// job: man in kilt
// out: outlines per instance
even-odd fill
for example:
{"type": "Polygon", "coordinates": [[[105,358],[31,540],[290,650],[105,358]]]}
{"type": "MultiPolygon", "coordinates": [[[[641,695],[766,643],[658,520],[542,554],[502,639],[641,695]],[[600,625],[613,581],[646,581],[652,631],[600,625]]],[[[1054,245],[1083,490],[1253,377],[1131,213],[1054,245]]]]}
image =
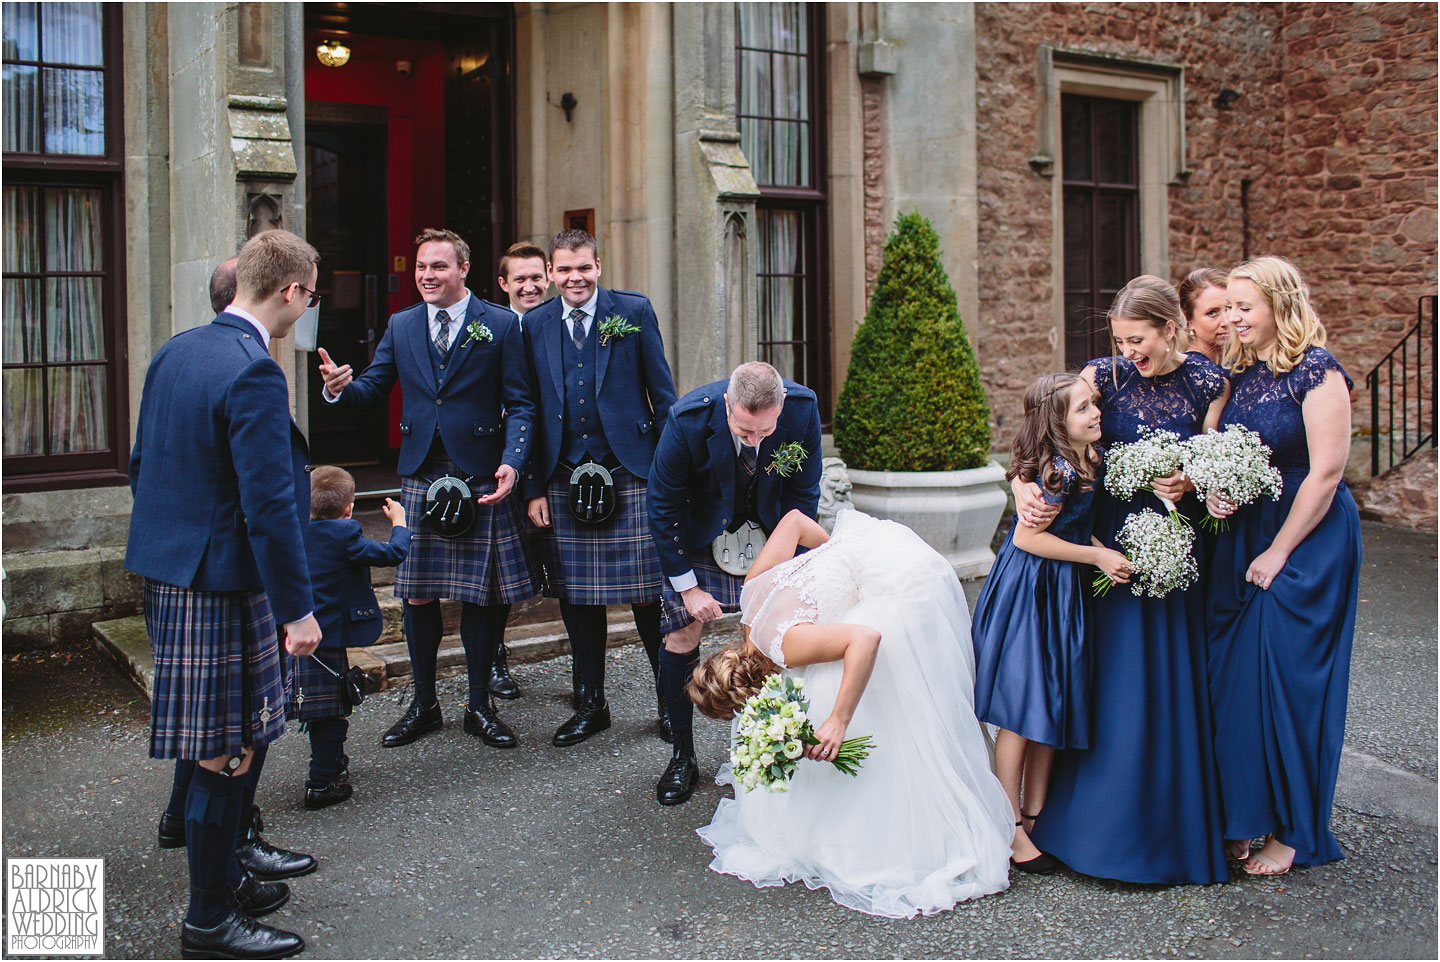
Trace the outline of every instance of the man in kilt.
{"type": "Polygon", "coordinates": [[[607,639],[606,605],[629,604],[656,675],[657,702],[665,738],[664,699],[659,690],[661,568],[647,533],[645,487],[660,428],[676,396],[654,309],[645,295],[598,287],[601,269],[593,236],[573,228],[556,234],[550,253],[550,278],[561,294],[526,314],[524,334],[537,387],[539,435],[526,472],[524,490],[530,519],[549,534],[545,561],[550,593],[558,597],[574,657],[576,677],[575,714],[556,731],[552,742],[561,747],[576,744],[611,726],[604,688],[604,657],[607,639]],[[581,503],[572,496],[572,479],[578,472],[587,479],[581,503]]]}
{"type": "Polygon", "coordinates": [[[259,765],[267,745],[285,729],[285,694],[275,625],[284,625],[286,650],[301,657],[314,651],[321,638],[312,605],[296,492],[304,489],[308,514],[307,446],[290,417],[286,377],[267,351],[271,339],[285,336],[315,295],[318,255],[313,247],[289,232],[274,230],[252,237],[238,254],[236,300],[209,324],[181,333],[159,349],[147,372],[129,470],[134,502],[125,566],[145,578],[144,611],[154,659],[150,757],[195,760],[183,813],[191,896],[181,933],[182,955],[233,958],[280,958],[304,950],[300,936],[258,923],[251,917],[278,908],[289,896],[285,883],[246,883],[234,854],[251,769],[259,765]]]}
{"type": "Polygon", "coordinates": [[[536,409],[518,321],[510,310],[474,297],[465,285],[470,253],[467,243],[453,231],[428,228],[416,237],[415,281],[423,302],[392,316],[372,362],[357,379],[349,365],[337,365],[320,350],[325,399],[346,408],[363,409],[383,405],[398,379],[402,389],[401,448],[396,469],[402,477],[401,503],[413,525],[410,553],[397,570],[394,592],[405,601],[404,624],[415,686],[413,703],[381,739],[385,748],[403,745],[444,726],[435,688],[437,654],[443,632],[440,598],[461,600],[461,637],[465,652],[469,691],[463,729],[494,748],[514,748],[516,735],[496,713],[488,682],[512,603],[532,598],[537,590],[535,569],[522,544],[519,511],[511,494],[529,452],[536,409]],[[442,536],[433,520],[426,520],[426,492],[433,482],[447,476],[464,480],[478,496],[471,528],[455,537],[442,536]]]}
{"type": "Polygon", "coordinates": [[[656,786],[657,801],[668,806],[688,800],[699,777],[693,742],[693,707],[684,689],[696,667],[703,624],[738,608],[744,576],[721,569],[711,544],[725,531],[735,532],[751,521],[768,534],[788,511],[797,508],[813,519],[818,507],[821,472],[821,429],[816,396],[809,388],[785,379],[771,365],[757,361],[739,365],[728,380],[702,386],[682,397],[671,409],[650,472],[648,496],[650,530],[666,576],[661,667],[673,735],[672,758],[656,786]]]}

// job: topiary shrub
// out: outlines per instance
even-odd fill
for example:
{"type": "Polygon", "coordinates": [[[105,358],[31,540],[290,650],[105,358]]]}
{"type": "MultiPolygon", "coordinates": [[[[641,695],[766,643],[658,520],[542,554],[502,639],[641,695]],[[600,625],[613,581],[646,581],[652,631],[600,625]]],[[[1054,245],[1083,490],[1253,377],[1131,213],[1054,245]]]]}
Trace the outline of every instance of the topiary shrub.
{"type": "Polygon", "coordinates": [[[991,439],[988,404],[958,308],[957,297],[941,264],[938,235],[928,220],[915,211],[901,215],[886,242],[881,269],[866,318],[856,332],[847,373],[833,418],[833,437],[848,468],[878,471],[944,471],[978,467],[987,464],[991,439]]]}

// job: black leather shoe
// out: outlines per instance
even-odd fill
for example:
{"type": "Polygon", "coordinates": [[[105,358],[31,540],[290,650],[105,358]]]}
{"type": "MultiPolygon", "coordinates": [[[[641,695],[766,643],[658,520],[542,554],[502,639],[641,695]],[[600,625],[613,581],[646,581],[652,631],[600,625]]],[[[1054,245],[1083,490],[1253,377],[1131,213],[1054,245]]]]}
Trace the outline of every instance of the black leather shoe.
{"type": "Polygon", "coordinates": [[[186,846],[183,817],[172,816],[168,813],[161,813],[158,829],[158,846],[163,849],[177,848],[186,846]]]}
{"type": "Polygon", "coordinates": [[[304,807],[308,810],[317,810],[349,799],[353,793],[353,787],[347,783],[339,783],[333,779],[322,788],[317,789],[306,786],[304,800],[304,807]]]}
{"type": "Polygon", "coordinates": [[[382,747],[396,747],[411,743],[424,735],[443,728],[443,720],[438,703],[422,709],[417,702],[412,702],[400,719],[386,732],[382,739],[382,747]]]}
{"type": "Polygon", "coordinates": [[[660,738],[667,743],[673,743],[673,732],[669,715],[667,702],[663,694],[657,692],[657,712],[660,738]]]}
{"type": "Polygon", "coordinates": [[[305,949],[304,940],[298,935],[263,924],[239,912],[231,912],[227,918],[214,928],[206,929],[182,923],[181,957],[199,959],[278,959],[292,957],[305,949]]]}
{"type": "Polygon", "coordinates": [[[689,799],[699,778],[698,764],[693,756],[687,756],[676,753],[656,785],[656,798],[661,805],[674,805],[683,803],[689,799]]]}
{"type": "Polygon", "coordinates": [[[467,708],[464,715],[463,727],[465,732],[478,737],[487,745],[498,748],[514,748],[519,743],[516,735],[499,717],[492,704],[486,704],[477,709],[467,708]]]}
{"type": "Polygon", "coordinates": [[[490,693],[499,698],[510,700],[520,698],[521,691],[511,675],[507,664],[508,652],[506,646],[502,643],[497,646],[492,663],[488,686],[490,693]]]}
{"type": "Polygon", "coordinates": [[[239,885],[230,891],[232,903],[237,910],[253,918],[259,917],[274,911],[286,903],[290,896],[290,887],[283,882],[264,882],[245,872],[239,885]]]}
{"type": "Polygon", "coordinates": [[[1010,861],[1015,868],[1022,872],[1039,875],[1045,875],[1052,874],[1058,867],[1058,862],[1051,856],[1043,852],[1035,857],[1024,861],[1017,861],[1012,857],[1010,861]]]}
{"type": "Polygon", "coordinates": [[[261,837],[263,826],[258,806],[253,806],[250,826],[245,839],[237,846],[236,855],[241,867],[261,881],[274,881],[308,874],[316,869],[317,863],[312,855],[287,850],[273,846],[261,837]]]}
{"type": "Polygon", "coordinates": [[[558,747],[566,747],[580,743],[593,735],[605,730],[611,726],[611,717],[607,702],[602,697],[587,703],[556,731],[551,742],[558,747]]]}

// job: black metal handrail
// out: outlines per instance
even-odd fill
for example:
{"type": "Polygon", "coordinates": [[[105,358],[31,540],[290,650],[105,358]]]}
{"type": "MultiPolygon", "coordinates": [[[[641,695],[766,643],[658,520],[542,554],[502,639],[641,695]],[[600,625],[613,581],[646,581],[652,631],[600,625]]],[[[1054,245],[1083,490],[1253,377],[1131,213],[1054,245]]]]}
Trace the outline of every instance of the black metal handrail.
{"type": "Polygon", "coordinates": [[[1370,393],[1371,449],[1371,476],[1381,474],[1381,386],[1386,386],[1385,420],[1388,430],[1386,470],[1405,460],[1428,444],[1434,448],[1440,438],[1436,420],[1437,364],[1437,294],[1418,298],[1416,324],[1401,340],[1365,377],[1370,393]],[[1427,319],[1429,338],[1428,351],[1424,342],[1427,319]],[[1399,453],[1397,458],[1397,407],[1398,411],[1399,453]],[[1397,406],[1397,377],[1399,381],[1397,406]]]}

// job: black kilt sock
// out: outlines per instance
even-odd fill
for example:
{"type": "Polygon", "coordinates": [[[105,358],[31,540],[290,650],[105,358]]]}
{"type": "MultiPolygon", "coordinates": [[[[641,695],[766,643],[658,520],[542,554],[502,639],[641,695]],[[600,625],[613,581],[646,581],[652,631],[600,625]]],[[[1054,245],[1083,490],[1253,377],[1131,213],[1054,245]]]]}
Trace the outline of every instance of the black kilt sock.
{"type": "Polygon", "coordinates": [[[661,669],[661,682],[673,733],[673,749],[676,754],[693,757],[695,753],[693,738],[693,705],[686,691],[686,687],[699,661],[699,648],[687,654],[678,654],[663,648],[659,657],[661,669]]]}
{"type": "Polygon", "coordinates": [[[193,760],[176,759],[171,794],[164,813],[172,818],[184,819],[185,803],[191,781],[196,764],[193,760]]]}
{"type": "Polygon", "coordinates": [[[443,632],[441,606],[439,600],[421,605],[404,602],[404,626],[407,646],[411,661],[415,701],[424,709],[437,703],[436,686],[436,671],[438,650],[443,632]]]}
{"type": "Polygon", "coordinates": [[[631,607],[637,629],[651,666],[652,672],[658,683],[660,679],[660,653],[663,643],[663,635],[661,630],[662,606],[659,602],[650,604],[632,604],[631,607]]]}
{"type": "Polygon", "coordinates": [[[196,764],[187,796],[185,810],[185,828],[190,890],[190,901],[185,920],[195,926],[210,928],[220,923],[230,910],[226,876],[234,857],[236,830],[244,803],[246,776],[236,777],[212,772],[196,764]]]}
{"type": "MultiPolygon", "coordinates": [[[[249,768],[244,776],[240,776],[236,779],[244,783],[242,804],[238,818],[235,843],[237,848],[246,840],[252,820],[254,799],[259,778],[268,753],[268,744],[252,751],[249,768]]],[[[237,860],[232,858],[232,863],[227,872],[227,878],[232,886],[238,886],[244,877],[237,860]]]]}
{"type": "Polygon", "coordinates": [[[348,731],[348,719],[341,717],[316,718],[308,721],[311,755],[306,788],[323,789],[338,773],[339,761],[348,731]]]}
{"type": "Polygon", "coordinates": [[[465,654],[468,679],[468,699],[467,706],[471,709],[480,709],[488,704],[490,674],[503,624],[494,610],[497,606],[486,606],[465,602],[462,606],[460,633],[465,654]]]}
{"type": "Polygon", "coordinates": [[[604,661],[608,630],[606,607],[602,605],[574,605],[562,600],[560,604],[563,618],[574,654],[575,668],[581,683],[592,701],[603,697],[604,683],[604,661]]]}

